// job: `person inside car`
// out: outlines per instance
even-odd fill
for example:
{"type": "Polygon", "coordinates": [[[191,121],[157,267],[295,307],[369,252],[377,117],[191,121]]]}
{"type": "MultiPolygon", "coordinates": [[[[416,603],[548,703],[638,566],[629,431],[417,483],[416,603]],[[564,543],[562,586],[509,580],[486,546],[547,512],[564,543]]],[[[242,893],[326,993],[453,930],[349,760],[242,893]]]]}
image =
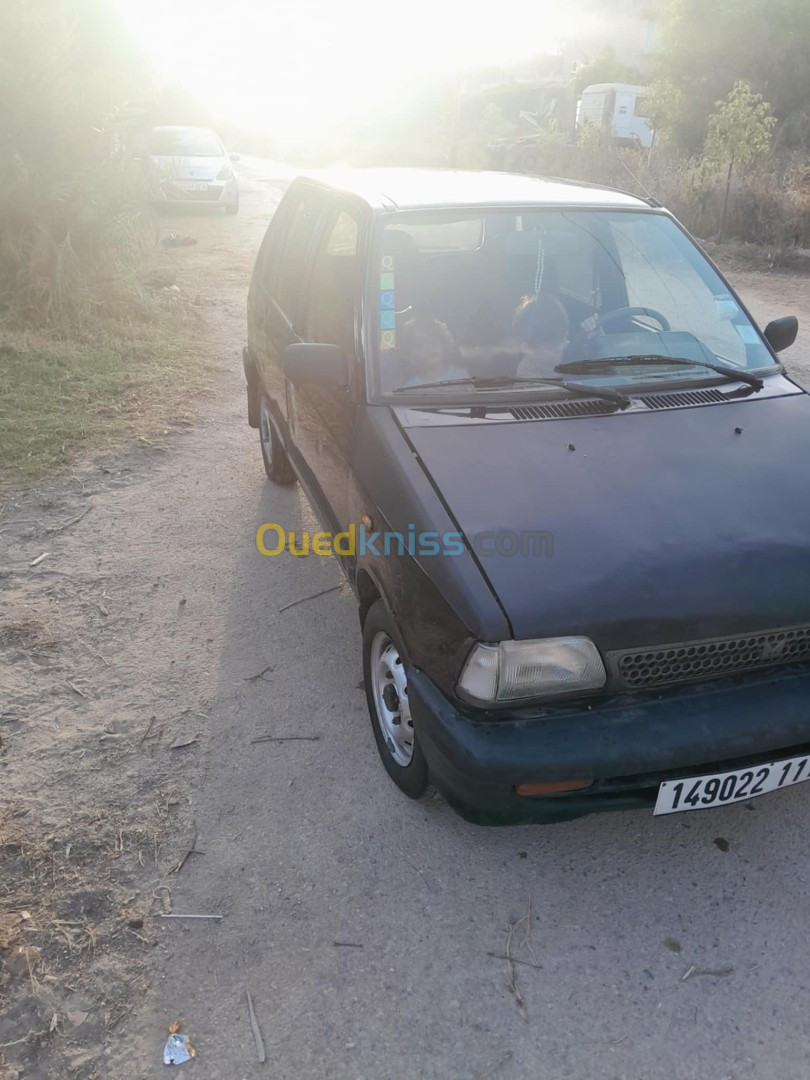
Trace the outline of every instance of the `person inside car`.
{"type": "Polygon", "coordinates": [[[399,350],[405,359],[410,376],[404,385],[413,386],[441,381],[467,378],[470,374],[459,364],[460,356],[459,351],[446,325],[438,320],[422,315],[410,315],[398,331],[399,350]]]}
{"type": "Polygon", "coordinates": [[[523,353],[516,374],[521,377],[554,377],[556,365],[561,362],[568,342],[569,322],[567,313],[561,302],[551,295],[542,294],[536,297],[524,296],[517,307],[513,321],[513,331],[523,353]]]}

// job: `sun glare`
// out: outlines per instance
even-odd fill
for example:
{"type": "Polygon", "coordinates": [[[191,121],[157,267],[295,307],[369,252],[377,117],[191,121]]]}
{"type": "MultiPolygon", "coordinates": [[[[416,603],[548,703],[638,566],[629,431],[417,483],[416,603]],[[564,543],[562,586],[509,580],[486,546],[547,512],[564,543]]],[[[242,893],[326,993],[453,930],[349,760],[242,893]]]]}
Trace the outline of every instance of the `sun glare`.
{"type": "Polygon", "coordinates": [[[433,75],[451,73],[479,65],[500,65],[552,50],[565,27],[565,17],[542,0],[500,0],[497,21],[486,7],[477,14],[469,3],[420,0],[391,7],[369,0],[352,0],[339,6],[328,0],[268,4],[252,0],[119,0],[125,18],[164,76],[185,86],[221,116],[249,128],[288,138],[325,136],[342,120],[382,115],[399,107],[410,88],[433,75]]]}

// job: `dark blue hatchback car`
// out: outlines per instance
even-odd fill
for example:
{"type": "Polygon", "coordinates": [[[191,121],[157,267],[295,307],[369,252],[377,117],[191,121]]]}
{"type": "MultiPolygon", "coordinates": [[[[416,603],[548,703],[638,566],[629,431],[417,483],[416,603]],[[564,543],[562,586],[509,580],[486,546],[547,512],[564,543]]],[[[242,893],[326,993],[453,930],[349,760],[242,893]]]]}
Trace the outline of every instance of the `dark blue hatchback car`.
{"type": "Polygon", "coordinates": [[[810,778],[810,399],[785,373],[776,355],[797,337],[796,319],[780,318],[761,331],[715,266],[666,209],[620,192],[511,175],[392,170],[296,179],[283,199],[259,253],[250,289],[245,367],[250,424],[259,429],[266,472],[277,483],[300,481],[322,521],[360,605],[365,686],[373,729],[383,764],[404,793],[418,798],[431,780],[460,814],[479,823],[564,820],[599,810],[648,806],[661,815],[737,802],[810,778]]]}

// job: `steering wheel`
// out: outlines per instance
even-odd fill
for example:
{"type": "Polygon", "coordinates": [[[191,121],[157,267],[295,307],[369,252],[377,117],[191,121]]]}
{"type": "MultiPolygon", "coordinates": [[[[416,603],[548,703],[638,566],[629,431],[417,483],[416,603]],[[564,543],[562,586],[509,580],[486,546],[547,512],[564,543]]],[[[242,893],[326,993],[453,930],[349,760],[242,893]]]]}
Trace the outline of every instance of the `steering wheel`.
{"type": "Polygon", "coordinates": [[[599,325],[603,327],[608,324],[624,318],[635,316],[642,316],[650,318],[659,323],[662,331],[668,332],[672,329],[667,317],[655,309],[639,306],[628,306],[615,309],[599,316],[599,325]]]}

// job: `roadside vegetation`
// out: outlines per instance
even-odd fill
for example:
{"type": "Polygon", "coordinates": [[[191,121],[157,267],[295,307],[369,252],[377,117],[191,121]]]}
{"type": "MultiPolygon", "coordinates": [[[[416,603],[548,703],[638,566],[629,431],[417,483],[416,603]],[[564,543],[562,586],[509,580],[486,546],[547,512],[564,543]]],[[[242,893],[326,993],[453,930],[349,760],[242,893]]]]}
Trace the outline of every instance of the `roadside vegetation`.
{"type": "Polygon", "coordinates": [[[638,80],[651,86],[647,106],[658,135],[652,152],[615,151],[589,163],[594,180],[624,174],[624,186],[634,187],[629,171],[638,178],[637,190],[646,190],[672,208],[697,235],[710,240],[725,239],[763,246],[771,264],[788,263],[810,244],[810,114],[806,91],[810,74],[810,57],[805,46],[810,34],[810,7],[802,0],[720,0],[709,6],[701,0],[666,0],[661,6],[660,46],[651,75],[638,80]]]}
{"type": "MultiPolygon", "coordinates": [[[[144,130],[158,122],[209,123],[202,109],[178,88],[157,91],[152,73],[108,0],[54,0],[46,5],[7,0],[0,10],[0,483],[32,480],[70,458],[77,448],[107,444],[129,434],[149,439],[169,417],[182,387],[196,386],[201,377],[200,351],[187,324],[178,332],[179,304],[171,308],[144,284],[143,263],[156,249],[157,225],[147,206],[144,173],[131,151],[144,130]]],[[[804,265],[810,244],[810,111],[804,91],[810,80],[810,6],[803,0],[662,0],[659,50],[650,71],[631,69],[606,50],[570,74],[560,108],[531,131],[522,120],[511,85],[496,93],[471,89],[476,79],[425,78],[395,114],[352,121],[327,144],[283,145],[264,135],[239,132],[240,145],[255,153],[319,167],[330,163],[512,168],[498,159],[499,147],[529,138],[534,161],[527,171],[606,184],[654,197],[672,209],[700,239],[751,246],[758,265],[804,265]],[[598,128],[574,128],[576,97],[590,83],[612,80],[650,86],[644,105],[657,133],[651,150],[620,147],[598,128]]]]}
{"type": "Polygon", "coordinates": [[[106,0],[57,0],[47,5],[8,0],[0,7],[0,409],[0,483],[35,479],[84,445],[101,445],[129,433],[148,438],[161,428],[173,403],[172,389],[199,376],[199,358],[177,330],[178,315],[141,283],[143,260],[156,244],[155,222],[147,206],[144,175],[129,150],[130,141],[149,115],[139,103],[150,78],[149,70],[106,0]]]}
{"type": "MultiPolygon", "coordinates": [[[[358,165],[453,165],[464,168],[515,168],[498,153],[504,144],[521,140],[532,149],[533,164],[523,170],[615,186],[661,200],[701,239],[756,246],[756,262],[767,265],[804,264],[803,249],[810,248],[810,111],[805,90],[810,83],[810,7],[805,0],[719,0],[710,6],[703,0],[663,0],[659,6],[659,49],[647,71],[630,68],[607,50],[570,73],[554,113],[533,130],[519,117],[521,109],[533,111],[517,80],[527,78],[525,65],[512,81],[482,90],[446,78],[410,98],[399,114],[366,121],[320,148],[280,147],[278,152],[316,166],[339,160],[358,165]],[[619,81],[649,87],[641,114],[650,116],[657,134],[652,150],[621,147],[597,127],[574,129],[577,96],[588,84],[619,81]]],[[[552,81],[553,59],[537,57],[537,86],[552,81]]]]}
{"type": "Polygon", "coordinates": [[[0,481],[33,482],[71,459],[72,453],[84,446],[103,451],[128,439],[150,445],[159,444],[167,424],[183,422],[183,387],[199,386],[204,376],[199,355],[176,333],[176,316],[159,311],[156,321],[117,325],[107,335],[100,329],[82,341],[43,334],[4,334],[0,352],[0,481]]]}

